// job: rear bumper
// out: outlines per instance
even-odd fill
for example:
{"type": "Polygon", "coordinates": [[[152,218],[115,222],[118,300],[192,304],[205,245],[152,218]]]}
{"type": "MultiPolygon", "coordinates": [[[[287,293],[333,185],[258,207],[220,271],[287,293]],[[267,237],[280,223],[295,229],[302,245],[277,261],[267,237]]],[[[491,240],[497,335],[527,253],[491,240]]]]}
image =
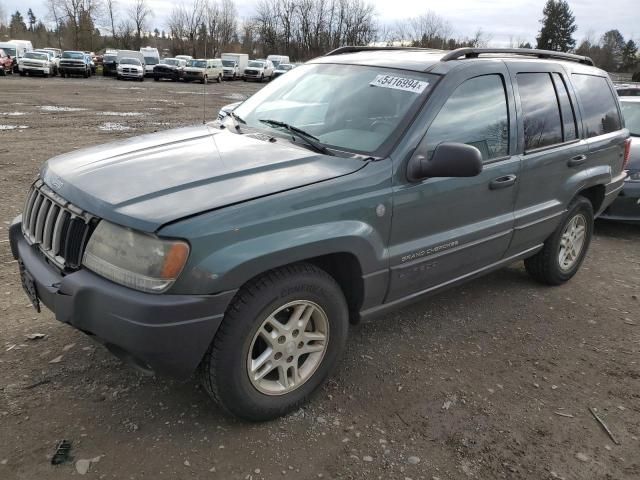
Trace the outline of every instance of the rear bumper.
{"type": "Polygon", "coordinates": [[[621,193],[613,200],[600,216],[603,219],[629,222],[640,223],[640,182],[630,182],[628,181],[624,183],[621,193]]]}
{"type": "Polygon", "coordinates": [[[72,326],[94,337],[122,359],[140,368],[181,378],[188,376],[196,369],[214,336],[223,318],[225,311],[236,291],[229,291],[214,295],[161,295],[142,293],[113,283],[85,269],[64,276],[47,262],[36,247],[28,245],[22,235],[20,216],[10,226],[10,240],[13,256],[21,262],[33,278],[40,301],[55,314],[56,319],[72,326]]]}

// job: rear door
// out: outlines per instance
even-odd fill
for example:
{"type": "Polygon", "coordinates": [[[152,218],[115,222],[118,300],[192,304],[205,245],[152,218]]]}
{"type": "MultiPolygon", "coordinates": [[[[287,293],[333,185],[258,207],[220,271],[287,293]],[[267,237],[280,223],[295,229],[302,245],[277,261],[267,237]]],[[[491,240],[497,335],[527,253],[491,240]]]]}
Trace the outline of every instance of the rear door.
{"type": "Polygon", "coordinates": [[[449,73],[431,95],[424,117],[420,116],[416,123],[424,122],[423,142],[431,153],[441,142],[457,142],[472,145],[479,149],[483,158],[483,170],[478,176],[470,178],[430,178],[411,183],[406,177],[406,164],[410,158],[405,157],[394,175],[394,201],[390,250],[391,278],[387,302],[428,291],[471,274],[501,260],[511,240],[513,225],[513,210],[521,158],[512,155],[515,145],[515,109],[509,75],[503,62],[476,62],[473,66],[449,73]]]}
{"type": "Polygon", "coordinates": [[[584,183],[584,165],[588,160],[588,146],[580,137],[576,99],[565,71],[559,63],[547,62],[515,61],[508,64],[516,94],[518,117],[522,119],[518,127],[518,150],[521,154],[522,166],[515,210],[514,236],[507,255],[512,255],[541,244],[554,231],[571,199],[584,183]]]}

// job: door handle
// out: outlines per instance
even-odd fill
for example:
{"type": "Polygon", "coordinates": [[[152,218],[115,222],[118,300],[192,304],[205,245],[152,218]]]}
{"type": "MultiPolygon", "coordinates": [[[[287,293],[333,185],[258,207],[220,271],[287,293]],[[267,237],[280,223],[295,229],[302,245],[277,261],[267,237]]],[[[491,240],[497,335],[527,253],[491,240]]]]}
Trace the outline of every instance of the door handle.
{"type": "Polygon", "coordinates": [[[587,155],[583,154],[581,154],[573,157],[569,160],[568,165],[570,167],[576,166],[582,164],[587,161],[587,155]]]}
{"type": "Polygon", "coordinates": [[[513,174],[505,175],[506,176],[499,177],[493,180],[489,184],[489,188],[492,190],[496,190],[512,186],[516,183],[517,176],[513,174]]]}

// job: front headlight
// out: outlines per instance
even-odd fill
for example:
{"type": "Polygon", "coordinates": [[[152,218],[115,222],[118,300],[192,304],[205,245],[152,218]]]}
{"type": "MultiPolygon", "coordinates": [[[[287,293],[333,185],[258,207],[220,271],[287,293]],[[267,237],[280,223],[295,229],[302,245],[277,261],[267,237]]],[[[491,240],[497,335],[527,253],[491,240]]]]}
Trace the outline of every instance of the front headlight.
{"type": "Polygon", "coordinates": [[[154,293],[160,293],[166,290],[175,282],[182,270],[187,260],[189,253],[189,246],[186,242],[181,240],[163,239],[110,223],[102,220],[91,235],[83,257],[83,265],[94,272],[116,283],[145,292],[154,293]]]}
{"type": "Polygon", "coordinates": [[[636,170],[638,171],[630,171],[629,173],[628,180],[631,181],[640,181],[640,170],[636,170]]]}

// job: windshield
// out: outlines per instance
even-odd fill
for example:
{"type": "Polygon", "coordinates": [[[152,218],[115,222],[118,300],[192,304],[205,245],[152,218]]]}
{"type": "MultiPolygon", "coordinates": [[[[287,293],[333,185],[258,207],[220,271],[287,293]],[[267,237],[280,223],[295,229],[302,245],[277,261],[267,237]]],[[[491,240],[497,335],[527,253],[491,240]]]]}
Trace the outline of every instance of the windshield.
{"type": "Polygon", "coordinates": [[[292,65],[288,64],[280,64],[278,68],[279,70],[288,71],[292,69],[293,68],[292,65]]]}
{"type": "Polygon", "coordinates": [[[264,66],[264,62],[256,61],[250,61],[249,63],[248,61],[248,66],[251,67],[257,68],[261,68],[264,66]]]}
{"type": "Polygon", "coordinates": [[[75,59],[84,60],[84,53],[80,52],[65,52],[62,54],[62,58],[69,59],[75,59]]]}
{"type": "Polygon", "coordinates": [[[177,66],[179,65],[180,61],[177,59],[164,59],[162,63],[166,65],[177,66]]]}
{"type": "Polygon", "coordinates": [[[630,131],[631,135],[636,136],[640,136],[640,102],[628,102],[622,101],[621,105],[626,127],[630,131]]]}
{"type": "Polygon", "coordinates": [[[145,56],[144,58],[147,65],[156,65],[159,63],[159,59],[156,57],[149,57],[145,56]]]}
{"type": "Polygon", "coordinates": [[[318,138],[321,143],[334,148],[360,153],[373,154],[383,148],[401,132],[405,125],[403,121],[418,109],[431,85],[435,83],[436,76],[427,74],[375,67],[323,64],[310,64],[296,68],[276,82],[271,83],[241,104],[234,112],[251,127],[265,128],[264,119],[280,121],[304,130],[318,138]]]}
{"type": "Polygon", "coordinates": [[[135,65],[141,65],[141,63],[138,59],[130,58],[124,58],[120,60],[120,64],[135,65]]]}
{"type": "Polygon", "coordinates": [[[206,66],[206,61],[200,60],[189,60],[187,63],[188,68],[189,67],[200,68],[205,68],[206,66]]]}
{"type": "Polygon", "coordinates": [[[24,58],[30,59],[47,60],[48,60],[48,55],[44,53],[32,52],[28,52],[24,54],[24,58]]]}
{"type": "Polygon", "coordinates": [[[223,58],[222,62],[223,66],[228,67],[234,67],[235,65],[235,61],[231,60],[224,60],[223,58]]]}
{"type": "Polygon", "coordinates": [[[5,53],[6,54],[13,57],[16,56],[16,48],[10,47],[6,47],[6,46],[4,47],[0,47],[5,53]]]}
{"type": "Polygon", "coordinates": [[[113,62],[117,61],[117,55],[104,55],[103,60],[103,62],[113,62]]]}

